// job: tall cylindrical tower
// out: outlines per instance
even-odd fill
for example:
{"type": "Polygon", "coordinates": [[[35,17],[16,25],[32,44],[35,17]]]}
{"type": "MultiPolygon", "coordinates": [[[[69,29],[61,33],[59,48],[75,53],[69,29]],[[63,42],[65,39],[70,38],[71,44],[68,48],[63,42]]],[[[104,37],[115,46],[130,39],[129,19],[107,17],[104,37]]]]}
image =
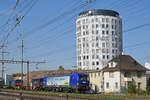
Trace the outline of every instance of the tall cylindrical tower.
{"type": "Polygon", "coordinates": [[[77,66],[78,69],[83,69],[87,70],[96,69],[102,69],[105,65],[106,67],[107,62],[113,58],[121,54],[122,52],[122,20],[118,13],[116,11],[108,10],[90,10],[82,12],[78,15],[78,17],[76,21],[76,40],[77,66]]]}

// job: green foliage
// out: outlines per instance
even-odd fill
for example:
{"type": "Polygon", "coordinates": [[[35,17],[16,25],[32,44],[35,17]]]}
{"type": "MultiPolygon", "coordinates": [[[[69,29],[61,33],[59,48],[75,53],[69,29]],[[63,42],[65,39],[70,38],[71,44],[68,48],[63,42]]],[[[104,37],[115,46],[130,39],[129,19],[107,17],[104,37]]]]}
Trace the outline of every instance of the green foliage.
{"type": "MultiPolygon", "coordinates": [[[[12,75],[14,76],[12,77],[21,77],[21,73],[16,73],[12,75]]],[[[24,73],[23,76],[25,76],[24,73]]]]}
{"type": "Polygon", "coordinates": [[[147,94],[150,94],[150,86],[147,86],[146,90],[147,94]]]}
{"type": "Polygon", "coordinates": [[[137,93],[136,85],[134,83],[130,83],[132,84],[129,84],[127,91],[128,94],[133,95],[137,93]]]}
{"type": "Polygon", "coordinates": [[[59,66],[58,70],[64,70],[64,67],[63,66],[59,66]]]}

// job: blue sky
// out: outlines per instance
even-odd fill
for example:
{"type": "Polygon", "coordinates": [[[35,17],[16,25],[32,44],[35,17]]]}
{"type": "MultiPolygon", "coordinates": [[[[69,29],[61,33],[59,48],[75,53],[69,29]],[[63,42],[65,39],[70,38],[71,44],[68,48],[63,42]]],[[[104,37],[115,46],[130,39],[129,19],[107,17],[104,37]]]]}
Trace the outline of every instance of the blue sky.
{"type": "MultiPolygon", "coordinates": [[[[9,36],[6,46],[8,46],[4,49],[10,53],[4,55],[6,59],[21,60],[21,41],[23,38],[25,47],[24,52],[24,59],[34,61],[41,61],[45,60],[48,62],[45,64],[39,64],[37,70],[35,64],[30,65],[30,71],[39,70],[50,70],[57,69],[59,65],[65,66],[63,68],[69,69],[76,65],[76,61],[75,56],[76,56],[75,47],[75,21],[78,14],[82,11],[92,9],[110,9],[119,12],[122,18],[123,22],[123,30],[129,29],[139,25],[145,24],[150,22],[149,18],[150,16],[150,0],[97,0],[94,2],[83,7],[87,0],[35,0],[36,3],[33,7],[21,22],[9,36]]],[[[149,53],[150,45],[150,33],[149,35],[150,30],[149,26],[141,28],[132,31],[128,31],[130,32],[123,33],[123,47],[127,47],[124,49],[124,53],[130,55],[138,61],[139,61],[143,66],[145,62],[150,61],[149,59],[150,51],[149,53]],[[146,43],[138,46],[130,47],[131,46],[140,43],[146,43]]],[[[34,5],[34,0],[19,0],[19,4],[15,11],[9,10],[16,4],[16,0],[0,0],[0,38],[1,42],[4,39],[3,36],[6,36],[8,29],[11,29],[15,23],[14,18],[11,18],[13,14],[16,16],[23,16],[26,11],[28,6],[29,8],[33,2],[34,5]],[[9,24],[1,27],[7,21],[10,16],[9,24]],[[17,12],[22,9],[24,10],[20,13],[17,12]]],[[[8,73],[13,73],[20,72],[20,64],[15,65],[13,64],[5,64],[7,74],[8,73]]]]}

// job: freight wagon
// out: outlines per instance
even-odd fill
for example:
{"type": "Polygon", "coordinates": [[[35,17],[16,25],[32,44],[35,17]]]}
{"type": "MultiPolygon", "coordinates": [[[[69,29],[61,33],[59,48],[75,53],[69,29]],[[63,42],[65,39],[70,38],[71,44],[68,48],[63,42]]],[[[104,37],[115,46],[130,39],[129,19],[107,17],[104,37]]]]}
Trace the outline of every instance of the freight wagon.
{"type": "Polygon", "coordinates": [[[35,90],[42,90],[43,86],[43,78],[39,78],[41,79],[32,79],[32,89],[35,90]]]}
{"type": "Polygon", "coordinates": [[[74,73],[70,74],[56,75],[54,75],[48,76],[48,75],[43,78],[43,90],[50,91],[58,91],[62,92],[60,91],[75,92],[88,91],[89,89],[89,85],[88,74],[80,73],[74,73]]]}
{"type": "Polygon", "coordinates": [[[23,83],[23,81],[21,80],[12,80],[11,83],[11,87],[15,89],[20,89],[23,83]]]}

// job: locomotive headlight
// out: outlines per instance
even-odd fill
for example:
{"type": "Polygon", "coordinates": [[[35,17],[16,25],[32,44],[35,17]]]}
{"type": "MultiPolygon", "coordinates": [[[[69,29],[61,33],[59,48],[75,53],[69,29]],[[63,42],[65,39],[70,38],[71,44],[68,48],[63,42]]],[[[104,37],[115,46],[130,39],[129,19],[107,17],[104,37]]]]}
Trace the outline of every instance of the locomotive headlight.
{"type": "Polygon", "coordinates": [[[77,83],[77,86],[79,86],[79,83],[77,83]]]}

